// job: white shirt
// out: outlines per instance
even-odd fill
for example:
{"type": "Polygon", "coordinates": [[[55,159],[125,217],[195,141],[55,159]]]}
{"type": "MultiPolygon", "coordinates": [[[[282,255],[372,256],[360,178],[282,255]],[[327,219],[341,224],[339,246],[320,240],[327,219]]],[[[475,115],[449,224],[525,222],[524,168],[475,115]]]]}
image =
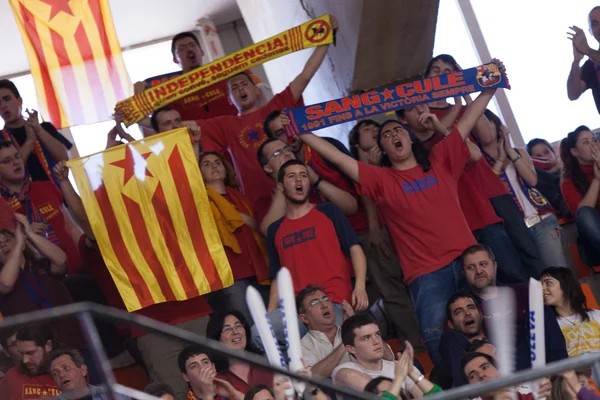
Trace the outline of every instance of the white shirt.
{"type": "Polygon", "coordinates": [[[579,314],[568,317],[557,317],[557,320],[566,342],[568,355],[571,357],[578,356],[585,353],[592,352],[600,352],[600,310],[593,309],[588,312],[589,320],[584,322],[579,314]]]}
{"type": "MultiPolygon", "coordinates": [[[[334,341],[333,345],[328,338],[323,332],[314,330],[309,330],[307,334],[300,340],[302,356],[307,365],[311,367],[321,361],[334,351],[338,346],[343,345],[341,337],[341,329],[338,325],[334,341]]],[[[341,359],[340,364],[352,361],[349,354],[346,350],[341,359]]]]}
{"type": "MultiPolygon", "coordinates": [[[[333,384],[340,385],[336,380],[336,374],[342,369],[350,369],[358,371],[373,378],[376,378],[382,376],[393,380],[395,376],[395,362],[386,360],[382,360],[382,369],[378,371],[368,370],[363,367],[355,361],[352,361],[342,364],[335,368],[332,374],[333,384]]],[[[415,385],[414,381],[407,376],[401,387],[403,391],[410,392],[415,385]]],[[[420,375],[420,371],[415,367],[413,365],[413,370],[420,375]]]]}

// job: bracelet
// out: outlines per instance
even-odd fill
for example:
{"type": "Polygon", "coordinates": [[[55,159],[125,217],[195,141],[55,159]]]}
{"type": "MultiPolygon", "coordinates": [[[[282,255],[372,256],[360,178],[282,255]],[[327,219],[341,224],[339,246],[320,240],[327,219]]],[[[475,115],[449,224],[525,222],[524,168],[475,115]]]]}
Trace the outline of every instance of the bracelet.
{"type": "Polygon", "coordinates": [[[318,188],[319,185],[323,179],[322,177],[319,177],[313,186],[314,188],[318,188]]]}
{"type": "Polygon", "coordinates": [[[421,374],[417,380],[416,379],[415,384],[417,384],[426,378],[425,377],[425,376],[421,374]]]}
{"type": "Polygon", "coordinates": [[[510,159],[510,161],[514,163],[523,157],[521,155],[517,150],[517,158],[513,160],[514,159],[510,159]]]}

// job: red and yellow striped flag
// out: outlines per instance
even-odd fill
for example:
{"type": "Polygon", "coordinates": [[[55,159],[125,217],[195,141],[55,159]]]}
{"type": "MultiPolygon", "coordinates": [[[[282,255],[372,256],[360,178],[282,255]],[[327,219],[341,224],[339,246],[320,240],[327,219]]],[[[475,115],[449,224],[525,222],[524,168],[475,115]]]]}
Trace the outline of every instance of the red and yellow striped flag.
{"type": "Polygon", "coordinates": [[[132,311],[165,301],[186,300],[233,284],[233,276],[213,218],[206,191],[187,130],[182,128],[120,146],[89,156],[69,161],[88,217],[104,259],[128,310],[132,311]]]}
{"type": "Polygon", "coordinates": [[[108,120],[116,103],[132,95],[131,83],[123,62],[121,50],[113,23],[108,0],[9,0],[24,43],[35,85],[40,112],[59,128],[108,120]]]}

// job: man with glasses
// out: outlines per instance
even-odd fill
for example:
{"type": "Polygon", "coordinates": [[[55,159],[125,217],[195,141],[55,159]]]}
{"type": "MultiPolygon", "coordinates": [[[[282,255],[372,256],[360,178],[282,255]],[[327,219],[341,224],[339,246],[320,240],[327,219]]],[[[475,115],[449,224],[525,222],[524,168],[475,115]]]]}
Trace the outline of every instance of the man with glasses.
{"type": "MultiPolygon", "coordinates": [[[[325,180],[308,164],[307,168],[309,175],[310,186],[309,201],[314,204],[318,204],[329,201],[337,206],[347,216],[357,212],[357,200],[349,192],[325,180]]],[[[279,139],[270,138],[261,145],[257,152],[258,161],[264,171],[271,179],[276,180],[280,168],[285,162],[297,159],[291,147],[279,139]]],[[[255,204],[255,216],[262,232],[266,235],[269,225],[285,215],[286,206],[284,194],[274,188],[257,200],[255,204]]]]}
{"type": "MultiPolygon", "coordinates": [[[[335,317],[336,309],[341,309],[342,321],[354,315],[354,311],[347,301],[337,304],[331,302],[323,287],[315,285],[309,285],[299,292],[296,298],[297,309],[299,318],[308,327],[308,333],[302,337],[301,342],[302,356],[308,367],[310,367],[314,376],[323,377],[330,377],[332,372],[338,365],[352,361],[342,342],[340,326],[336,324],[335,317]]],[[[389,347],[383,358],[393,361],[393,353],[389,347]]]]}

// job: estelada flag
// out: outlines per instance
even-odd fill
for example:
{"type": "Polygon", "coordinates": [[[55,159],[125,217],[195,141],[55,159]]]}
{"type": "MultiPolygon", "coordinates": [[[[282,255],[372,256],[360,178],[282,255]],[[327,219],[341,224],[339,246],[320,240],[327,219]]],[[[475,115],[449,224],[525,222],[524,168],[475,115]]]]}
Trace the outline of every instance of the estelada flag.
{"type": "Polygon", "coordinates": [[[116,103],[132,95],[131,83],[125,67],[113,23],[108,0],[9,0],[24,43],[35,85],[40,112],[59,128],[108,120],[116,103]]]}
{"type": "Polygon", "coordinates": [[[132,311],[162,302],[189,299],[233,284],[233,276],[213,218],[206,191],[187,130],[182,128],[109,149],[99,153],[69,161],[68,165],[72,169],[87,215],[106,264],[128,310],[132,311]]]}

